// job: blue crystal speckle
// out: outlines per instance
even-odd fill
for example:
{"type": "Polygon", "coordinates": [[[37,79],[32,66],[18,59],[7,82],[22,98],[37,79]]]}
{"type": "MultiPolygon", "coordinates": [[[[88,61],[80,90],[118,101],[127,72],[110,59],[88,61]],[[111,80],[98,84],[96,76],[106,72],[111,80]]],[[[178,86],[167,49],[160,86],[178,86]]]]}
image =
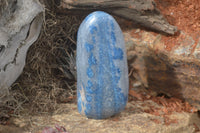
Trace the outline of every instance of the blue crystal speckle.
{"type": "Polygon", "coordinates": [[[89,65],[96,65],[97,63],[97,62],[93,54],[94,53],[91,53],[88,60],[89,65]]]}
{"type": "Polygon", "coordinates": [[[93,51],[94,46],[91,44],[85,43],[85,47],[87,51],[87,52],[91,52],[92,49],[93,51]]]}
{"type": "Polygon", "coordinates": [[[90,78],[92,78],[94,74],[91,68],[89,66],[87,69],[87,76],[90,78]]]}
{"type": "Polygon", "coordinates": [[[118,59],[122,60],[123,58],[123,53],[122,49],[118,48],[114,48],[113,52],[114,51],[113,59],[114,57],[114,59],[118,59]]]}

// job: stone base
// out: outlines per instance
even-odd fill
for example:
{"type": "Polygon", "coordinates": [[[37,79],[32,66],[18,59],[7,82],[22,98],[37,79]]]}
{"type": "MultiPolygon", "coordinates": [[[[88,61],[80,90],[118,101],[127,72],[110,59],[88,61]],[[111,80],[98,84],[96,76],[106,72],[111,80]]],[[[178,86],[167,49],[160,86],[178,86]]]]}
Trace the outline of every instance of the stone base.
{"type": "Polygon", "coordinates": [[[29,132],[39,132],[43,131],[47,127],[51,127],[55,129],[55,124],[62,126],[66,129],[67,132],[74,133],[82,132],[89,133],[95,132],[99,133],[103,133],[107,132],[112,133],[126,133],[130,132],[143,133],[159,133],[157,132],[164,133],[191,133],[199,130],[200,126],[199,120],[197,114],[189,113],[177,113],[175,112],[171,115],[167,117],[157,116],[146,113],[145,114],[143,110],[147,109],[147,106],[143,106],[146,105],[155,107],[159,106],[151,101],[149,100],[145,101],[133,101],[128,103],[126,108],[123,112],[118,115],[108,119],[100,120],[89,119],[80,115],[77,110],[77,106],[74,104],[66,104],[59,107],[61,108],[57,110],[65,112],[65,113],[54,115],[39,115],[30,117],[18,118],[13,119],[11,123],[17,127],[11,127],[1,126],[0,131],[7,131],[13,128],[17,131],[19,129],[29,132]],[[32,126],[27,126],[30,124],[32,126]]]}

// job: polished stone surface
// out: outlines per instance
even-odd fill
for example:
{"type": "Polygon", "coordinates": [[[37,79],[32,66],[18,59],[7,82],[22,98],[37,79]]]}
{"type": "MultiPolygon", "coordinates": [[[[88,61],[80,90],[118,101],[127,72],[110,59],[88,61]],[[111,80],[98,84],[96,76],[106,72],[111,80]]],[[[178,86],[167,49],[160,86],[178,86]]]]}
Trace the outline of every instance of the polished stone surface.
{"type": "Polygon", "coordinates": [[[106,13],[101,11],[96,11],[87,16],[80,26],[78,31],[77,50],[77,88],[78,106],[78,110],[81,114],[85,115],[89,118],[101,119],[109,117],[114,115],[122,111],[125,107],[127,102],[128,96],[128,87],[129,89],[128,80],[128,73],[126,51],[125,52],[124,40],[122,32],[119,26],[113,17],[106,13]]]}

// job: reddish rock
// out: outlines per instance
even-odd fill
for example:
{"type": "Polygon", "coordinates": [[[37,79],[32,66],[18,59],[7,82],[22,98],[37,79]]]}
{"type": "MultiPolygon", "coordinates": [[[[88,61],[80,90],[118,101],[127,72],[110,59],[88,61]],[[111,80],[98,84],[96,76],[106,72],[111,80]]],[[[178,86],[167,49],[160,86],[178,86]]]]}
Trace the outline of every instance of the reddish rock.
{"type": "Polygon", "coordinates": [[[135,38],[135,35],[130,31],[124,31],[125,40],[127,45],[128,56],[129,62],[129,67],[134,69],[132,76],[142,83],[146,88],[154,90],[159,93],[163,93],[167,95],[179,98],[186,101],[200,109],[200,88],[199,90],[200,82],[200,77],[199,79],[200,71],[200,62],[198,58],[199,50],[199,43],[193,53],[192,52],[193,46],[195,43],[194,39],[190,36],[184,34],[183,38],[179,40],[180,45],[178,45],[171,50],[172,51],[167,50],[162,39],[163,35],[157,34],[150,32],[144,31],[140,31],[140,33],[134,33],[134,34],[139,34],[140,37],[135,38]],[[131,48],[131,44],[133,45],[131,48]]]}
{"type": "MultiPolygon", "coordinates": [[[[173,96],[181,99],[186,101],[200,109],[200,69],[200,44],[199,35],[200,37],[199,28],[200,30],[199,17],[200,12],[198,9],[199,2],[195,0],[188,1],[170,0],[161,1],[155,0],[158,8],[171,24],[177,26],[180,32],[174,36],[167,36],[146,31],[134,32],[137,30],[129,28],[131,30],[124,30],[125,40],[128,40],[129,47],[127,47],[129,53],[135,53],[135,59],[129,62],[133,68],[136,67],[137,71],[134,72],[133,76],[138,75],[140,76],[135,78],[142,83],[148,88],[154,90],[159,93],[163,93],[169,96],[173,96]],[[131,41],[133,45],[134,49],[130,49],[131,41]],[[146,72],[140,75],[141,71],[145,71],[146,72]]],[[[129,59],[132,55],[128,55],[129,59]]]]}

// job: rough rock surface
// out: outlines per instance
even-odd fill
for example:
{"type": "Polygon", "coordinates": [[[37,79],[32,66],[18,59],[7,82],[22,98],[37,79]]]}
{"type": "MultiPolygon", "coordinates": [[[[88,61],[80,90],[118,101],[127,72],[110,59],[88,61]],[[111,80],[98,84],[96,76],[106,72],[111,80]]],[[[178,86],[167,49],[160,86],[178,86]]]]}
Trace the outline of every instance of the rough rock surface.
{"type": "Polygon", "coordinates": [[[146,88],[155,90],[159,93],[163,93],[169,96],[173,96],[189,102],[190,103],[200,109],[200,88],[199,90],[200,82],[200,77],[199,79],[200,72],[200,68],[199,47],[199,41],[197,47],[193,50],[195,43],[194,39],[183,31],[180,32],[181,39],[178,40],[180,44],[174,47],[170,50],[168,50],[162,38],[165,35],[158,34],[152,33],[154,32],[145,31],[138,29],[128,30],[124,31],[125,40],[127,45],[128,57],[130,68],[134,69],[132,75],[146,87],[146,88]]]}
{"type": "Polygon", "coordinates": [[[74,133],[79,133],[77,132],[86,133],[106,133],[104,132],[113,133],[134,133],[132,132],[141,133],[195,133],[199,128],[200,120],[197,114],[189,113],[181,112],[183,113],[178,113],[174,112],[168,119],[164,118],[161,116],[157,116],[146,113],[145,114],[143,110],[154,107],[159,107],[155,102],[149,101],[135,101],[129,102],[125,110],[116,116],[108,119],[99,120],[89,119],[85,117],[80,115],[77,110],[77,106],[74,104],[68,104],[62,105],[58,111],[61,110],[65,112],[57,114],[49,115],[44,115],[44,114],[36,116],[32,116],[20,118],[15,118],[10,121],[13,123],[13,127],[0,126],[0,131],[8,131],[12,132],[13,130],[21,132],[34,132],[38,133],[44,131],[45,128],[50,127],[55,129],[55,125],[61,126],[65,128],[67,132],[74,133]],[[166,125],[166,121],[171,119],[176,121],[167,123],[166,125]],[[150,106],[143,106],[148,105],[150,106]]]}
{"type": "Polygon", "coordinates": [[[37,16],[39,13],[43,11],[43,9],[41,5],[35,0],[13,0],[2,6],[1,14],[0,19],[0,96],[7,95],[8,89],[21,73],[25,65],[26,54],[29,47],[35,42],[39,35],[42,23],[42,16],[37,16]],[[31,23],[33,19],[34,19],[33,23],[31,23]]]}

